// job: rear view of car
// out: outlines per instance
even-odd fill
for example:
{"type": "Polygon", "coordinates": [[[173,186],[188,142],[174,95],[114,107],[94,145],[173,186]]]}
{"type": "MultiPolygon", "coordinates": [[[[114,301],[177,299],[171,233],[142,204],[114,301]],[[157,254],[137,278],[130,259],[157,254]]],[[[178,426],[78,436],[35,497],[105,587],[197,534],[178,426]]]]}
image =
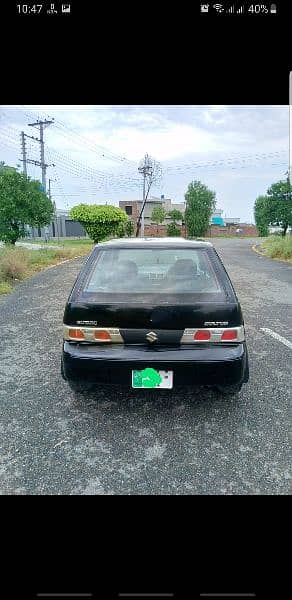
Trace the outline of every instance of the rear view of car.
{"type": "Polygon", "coordinates": [[[62,374],[74,391],[85,391],[106,384],[119,384],[129,388],[171,389],[183,385],[205,385],[214,386],[222,393],[236,393],[248,379],[248,359],[243,318],[239,303],[229,278],[213,246],[206,242],[170,238],[158,239],[145,239],[115,240],[96,246],[79,274],[67,303],[64,315],[64,338],[62,358],[62,374]]]}

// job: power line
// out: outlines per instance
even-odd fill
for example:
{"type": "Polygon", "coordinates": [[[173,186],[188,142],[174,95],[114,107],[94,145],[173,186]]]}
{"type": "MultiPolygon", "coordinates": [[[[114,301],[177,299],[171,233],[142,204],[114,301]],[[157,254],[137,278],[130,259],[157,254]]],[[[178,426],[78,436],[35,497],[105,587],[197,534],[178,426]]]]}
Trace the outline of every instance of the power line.
{"type": "Polygon", "coordinates": [[[185,169],[202,168],[210,166],[223,165],[228,163],[241,162],[246,162],[256,160],[256,161],[263,160],[284,154],[286,152],[283,150],[279,151],[276,151],[272,153],[257,153],[253,155],[235,155],[229,158],[228,157],[220,160],[214,160],[201,163],[194,162],[190,163],[180,164],[182,165],[171,166],[165,167],[165,172],[185,170],[185,169]]]}
{"type": "MultiPolygon", "coordinates": [[[[85,179],[96,182],[98,178],[94,171],[88,172],[86,167],[80,163],[78,163],[78,168],[83,170],[83,174],[78,170],[73,171],[75,160],[72,165],[72,160],[66,157],[62,159],[64,166],[65,164],[69,168],[61,168],[66,172],[76,177],[85,179]],[[87,171],[87,176],[84,175],[87,171]]],[[[213,170],[219,166],[226,167],[231,170],[235,170],[248,167],[245,165],[238,165],[233,167],[229,164],[230,160],[228,162],[220,161],[212,162],[201,164],[194,164],[192,168],[201,169],[213,170]]],[[[6,133],[0,132],[0,139],[2,139],[2,144],[10,147],[19,148],[19,144],[13,136],[6,133]]],[[[121,185],[121,181],[119,176],[115,176],[118,181],[118,189],[128,189],[130,182],[130,187],[137,188],[139,185],[139,179],[125,181],[125,185],[121,185]]],[[[259,167],[274,166],[282,166],[287,163],[282,162],[262,165],[258,163],[257,165],[253,164],[247,165],[251,167],[255,166],[259,167]]],[[[102,173],[103,177],[102,181],[105,181],[104,177],[107,176],[113,186],[112,177],[113,173],[102,173]]],[[[266,158],[272,158],[276,153],[265,155],[266,158]]],[[[168,177],[176,175],[174,173],[167,173],[168,177]]],[[[58,161],[61,160],[61,155],[58,154],[58,161]]],[[[19,136],[19,133],[16,129],[15,131],[19,136]]],[[[53,150],[54,154],[57,154],[57,152],[53,150]]],[[[102,172],[96,172],[100,174],[102,172]]],[[[257,160],[259,160],[258,156],[257,160]]]]}
{"type": "Polygon", "coordinates": [[[125,163],[132,166],[136,168],[136,163],[126,158],[116,154],[110,151],[106,148],[100,145],[94,143],[89,139],[79,133],[75,130],[64,123],[58,119],[54,118],[54,122],[57,129],[62,131],[62,135],[72,140],[72,139],[77,138],[81,144],[85,145],[87,149],[94,153],[100,157],[104,158],[108,158],[110,160],[121,163],[125,163]],[[64,133],[63,129],[69,131],[69,135],[66,131],[64,133]],[[97,148],[100,148],[100,151],[97,151],[97,148]]]}
{"type": "MultiPolygon", "coordinates": [[[[65,165],[65,170],[70,174],[77,177],[80,177],[80,168],[83,172],[83,177],[92,181],[105,182],[107,186],[110,182],[113,188],[113,179],[117,182],[119,190],[127,187],[137,187],[139,180],[131,178],[129,175],[121,174],[115,174],[109,171],[103,172],[96,170],[70,158],[68,156],[64,155],[53,149],[52,152],[57,159],[59,163],[63,162],[63,168],[65,165]]],[[[13,127],[6,127],[6,133],[8,130],[8,136],[13,143],[14,139],[10,134],[11,132],[16,134],[17,130],[13,127]]],[[[25,135],[35,141],[39,141],[38,138],[34,138],[33,136],[29,136],[25,135]]]]}

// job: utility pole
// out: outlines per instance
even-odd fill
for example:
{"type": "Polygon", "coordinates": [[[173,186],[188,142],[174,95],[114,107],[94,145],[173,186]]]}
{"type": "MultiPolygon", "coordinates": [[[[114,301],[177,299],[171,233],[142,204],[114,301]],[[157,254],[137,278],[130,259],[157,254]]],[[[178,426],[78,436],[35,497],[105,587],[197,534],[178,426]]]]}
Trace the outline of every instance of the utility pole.
{"type": "Polygon", "coordinates": [[[27,161],[26,152],[25,139],[25,135],[23,131],[21,133],[21,145],[22,157],[21,161],[23,164],[23,173],[26,177],[27,175],[27,161]]]}
{"type": "Polygon", "coordinates": [[[141,221],[141,237],[144,237],[144,207],[145,201],[146,183],[146,172],[145,168],[146,164],[146,156],[145,158],[145,163],[143,175],[143,205],[141,221]]]}
{"type": "MultiPolygon", "coordinates": [[[[53,201],[54,211],[54,218],[56,226],[57,234],[57,238],[59,243],[59,234],[58,219],[56,205],[55,201],[53,201]]],[[[52,201],[51,192],[51,181],[56,181],[49,178],[48,192],[48,196],[51,201],[52,201]]]]}
{"type": "MultiPolygon", "coordinates": [[[[41,167],[42,171],[42,182],[43,190],[46,194],[46,170],[49,165],[48,166],[45,162],[44,145],[44,128],[48,126],[53,123],[53,121],[43,120],[45,121],[38,120],[38,121],[34,123],[30,123],[29,126],[36,127],[38,127],[40,131],[40,137],[38,141],[39,141],[40,145],[40,159],[39,166],[41,167]]],[[[37,162],[36,160],[35,163],[37,162]]]]}
{"type": "MultiPolygon", "coordinates": [[[[152,176],[153,172],[153,167],[147,153],[144,158],[144,162],[143,166],[139,167],[138,171],[143,174],[143,196],[142,209],[140,214],[139,219],[141,219],[141,237],[144,237],[144,210],[146,202],[146,177],[148,176],[152,176]]],[[[149,192],[150,187],[147,191],[149,192]]]]}

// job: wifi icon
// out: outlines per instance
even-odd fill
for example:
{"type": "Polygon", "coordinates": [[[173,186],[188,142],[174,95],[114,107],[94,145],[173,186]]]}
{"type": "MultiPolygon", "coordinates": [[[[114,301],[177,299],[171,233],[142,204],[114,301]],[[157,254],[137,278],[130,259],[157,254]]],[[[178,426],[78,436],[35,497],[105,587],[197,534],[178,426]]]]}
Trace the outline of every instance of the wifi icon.
{"type": "Polygon", "coordinates": [[[220,13],[224,11],[223,5],[219,4],[215,4],[214,6],[213,4],[213,7],[216,11],[220,13]]]}

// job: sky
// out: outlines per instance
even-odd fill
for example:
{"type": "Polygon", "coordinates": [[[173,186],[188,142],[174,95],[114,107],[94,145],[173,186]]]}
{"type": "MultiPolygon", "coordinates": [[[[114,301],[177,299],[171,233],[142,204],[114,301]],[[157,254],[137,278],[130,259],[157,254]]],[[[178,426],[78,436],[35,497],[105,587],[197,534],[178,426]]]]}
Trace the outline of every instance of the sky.
{"type": "MultiPolygon", "coordinates": [[[[54,121],[44,129],[45,151],[45,160],[47,164],[47,187],[50,178],[51,195],[58,208],[66,209],[80,203],[112,204],[118,206],[120,200],[142,199],[143,189],[142,175],[137,170],[146,152],[160,164],[162,177],[150,190],[149,197],[159,197],[163,195],[177,203],[184,202],[184,195],[190,182],[199,180],[216,193],[216,209],[222,209],[225,217],[239,217],[241,222],[254,223],[253,206],[257,196],[264,194],[272,183],[286,177],[289,161],[289,121],[288,106],[241,106],[189,105],[185,106],[149,105],[82,105],[29,105],[25,106],[0,106],[0,159],[12,166],[21,165],[20,134],[22,130],[27,136],[39,137],[39,129],[28,125],[41,118],[54,121]]],[[[35,140],[25,136],[27,159],[40,161],[40,144],[35,140]]],[[[41,180],[41,169],[36,165],[28,163],[28,176],[41,180]]]]}

